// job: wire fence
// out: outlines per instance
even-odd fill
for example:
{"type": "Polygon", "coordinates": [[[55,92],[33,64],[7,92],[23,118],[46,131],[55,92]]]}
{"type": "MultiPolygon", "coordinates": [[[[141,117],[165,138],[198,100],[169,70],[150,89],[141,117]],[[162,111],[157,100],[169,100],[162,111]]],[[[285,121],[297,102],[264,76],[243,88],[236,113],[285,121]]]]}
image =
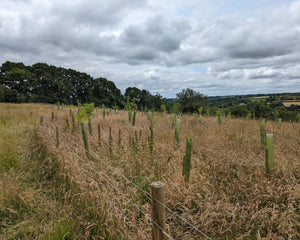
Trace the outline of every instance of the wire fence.
{"type": "MultiPolygon", "coordinates": [[[[109,189],[113,191],[110,195],[111,199],[106,198],[106,202],[109,203],[114,211],[109,211],[109,216],[113,219],[115,210],[122,217],[127,228],[134,228],[136,234],[144,239],[151,239],[149,231],[146,233],[140,229],[135,220],[136,216],[132,212],[137,211],[142,216],[144,216],[147,222],[154,225],[161,230],[168,239],[175,239],[170,232],[163,228],[150,216],[151,214],[140,206],[129,197],[130,193],[128,189],[129,186],[139,191],[150,201],[155,201],[160,205],[170,214],[177,218],[188,226],[190,230],[198,234],[200,238],[212,240],[210,237],[194,225],[167,206],[135,183],[119,171],[104,161],[94,153],[89,150],[86,150],[82,145],[78,143],[78,139],[71,134],[67,134],[58,129],[58,133],[62,136],[59,141],[62,146],[74,157],[80,161],[89,172],[97,176],[95,180],[100,186],[100,188],[104,186],[109,187],[109,189]],[[98,171],[93,161],[91,161],[86,157],[82,157],[73,148],[66,143],[69,142],[75,145],[101,164],[101,170],[98,171]],[[118,204],[114,200],[113,194],[117,194],[118,198],[118,204]],[[133,220],[130,219],[130,215],[127,211],[131,209],[131,215],[134,215],[133,220]],[[120,205],[126,206],[125,208],[118,206],[122,201],[126,202],[120,205]],[[109,171],[109,175],[102,169],[104,168],[109,171]],[[132,207],[128,208],[128,203],[132,207]]],[[[57,136],[56,129],[52,122],[50,122],[44,126],[50,126],[48,133],[54,138],[57,136]]],[[[122,231],[130,239],[134,238],[120,225],[118,225],[122,231]]],[[[88,178],[92,176],[85,176],[88,178]]]]}

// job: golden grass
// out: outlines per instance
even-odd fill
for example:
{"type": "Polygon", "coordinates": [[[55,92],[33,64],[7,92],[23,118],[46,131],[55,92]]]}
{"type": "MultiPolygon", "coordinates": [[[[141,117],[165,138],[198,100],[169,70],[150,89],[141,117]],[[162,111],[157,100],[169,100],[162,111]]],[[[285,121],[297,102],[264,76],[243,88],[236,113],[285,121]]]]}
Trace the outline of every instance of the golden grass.
{"type": "MultiPolygon", "coordinates": [[[[56,229],[57,223],[68,217],[68,205],[61,204],[61,200],[56,200],[60,189],[55,189],[54,186],[59,185],[59,166],[55,163],[55,159],[48,154],[37,139],[37,135],[33,133],[33,129],[36,128],[40,115],[48,112],[54,106],[24,104],[20,105],[14,104],[0,104],[0,109],[1,113],[0,120],[0,214],[0,239],[6,240],[11,239],[59,239],[51,236],[59,236],[59,231],[56,229]],[[51,175],[51,169],[58,173],[51,175]]],[[[61,232],[61,236],[67,233],[67,231],[61,232]]]]}
{"type": "Polygon", "coordinates": [[[292,105],[296,105],[300,106],[300,101],[284,101],[282,102],[285,107],[290,107],[292,105]]]}
{"type": "MultiPolygon", "coordinates": [[[[204,117],[202,126],[193,116],[187,115],[179,117],[182,121],[179,147],[175,144],[174,129],[170,128],[173,120],[171,115],[154,114],[154,150],[151,154],[147,143],[150,132],[146,114],[138,113],[135,126],[130,125],[126,111],[112,112],[103,119],[102,111],[98,109],[93,118],[94,135],[88,136],[91,152],[104,162],[109,164],[143,189],[148,192],[150,183],[155,180],[160,180],[166,184],[166,205],[175,211],[213,239],[300,239],[300,125],[296,123],[283,123],[267,122],[265,132],[274,134],[274,148],[275,170],[271,176],[266,176],[264,166],[264,152],[260,147],[259,122],[236,119],[223,119],[223,123],[220,127],[214,117],[204,117]],[[185,185],[182,173],[182,166],[185,149],[185,135],[193,139],[192,164],[190,183],[185,185]],[[112,155],[109,150],[109,127],[112,127],[112,155]],[[98,145],[97,124],[101,125],[101,146],[98,145]],[[121,146],[117,145],[119,129],[121,129],[121,146]]],[[[47,144],[48,150],[54,154],[68,179],[69,184],[76,187],[67,192],[69,201],[75,210],[71,211],[79,218],[89,219],[89,221],[78,225],[85,228],[75,233],[83,239],[93,238],[114,239],[129,239],[128,235],[135,239],[142,239],[140,230],[151,240],[151,225],[145,216],[136,209],[132,202],[150,216],[150,201],[145,195],[104,166],[99,160],[85,157],[81,132],[78,130],[73,133],[66,125],[66,117],[71,124],[68,107],[59,110],[48,106],[32,105],[32,117],[38,125],[39,115],[44,115],[44,126],[39,126],[38,134],[47,144]],[[55,148],[55,125],[65,134],[60,136],[61,146],[55,148]],[[102,215],[101,221],[96,221],[94,217],[85,218],[87,213],[102,215]],[[106,230],[96,233],[92,230],[98,224],[106,230]],[[55,111],[58,120],[51,121],[51,111],[55,111]],[[85,162],[79,159],[76,155],[80,156],[85,162]],[[89,208],[88,213],[83,210],[89,208]]],[[[172,214],[167,213],[167,229],[175,239],[205,239],[172,214]]]]}
{"type": "MultiPolygon", "coordinates": [[[[150,154],[147,140],[150,134],[149,125],[146,114],[138,113],[136,125],[132,126],[128,121],[126,112],[112,113],[104,119],[99,109],[93,119],[95,130],[99,122],[101,129],[102,146],[98,146],[97,133],[89,137],[90,148],[99,158],[108,163],[124,175],[149,191],[149,183],[155,179],[163,181],[166,185],[167,205],[214,239],[253,239],[260,238],[273,239],[288,238],[295,239],[299,237],[299,184],[300,128],[298,123],[282,123],[281,126],[273,122],[268,122],[266,127],[268,133],[274,133],[274,150],[276,169],[271,177],[265,176],[264,161],[264,152],[260,150],[259,127],[259,122],[236,119],[225,119],[222,125],[218,125],[215,118],[204,118],[202,125],[195,121],[194,117],[186,115],[182,118],[182,128],[179,147],[174,142],[174,129],[171,129],[171,115],[154,114],[154,138],[155,146],[153,154],[150,154]],[[193,139],[193,149],[191,179],[189,184],[184,183],[182,175],[182,161],[185,149],[185,135],[193,139]],[[112,127],[113,145],[113,157],[109,152],[109,127],[112,127]],[[119,129],[122,133],[122,147],[118,146],[117,142],[119,129]]],[[[149,200],[133,188],[129,187],[98,162],[94,160],[91,164],[93,169],[107,171],[106,176],[96,180],[101,182],[105,187],[105,178],[116,184],[120,190],[124,191],[148,213],[150,208],[149,200]]],[[[197,239],[201,237],[193,231],[189,230],[187,226],[175,217],[169,214],[168,226],[172,235],[177,239],[197,239]]],[[[64,133],[69,137],[62,140],[83,158],[84,150],[71,141],[74,141],[82,145],[82,140],[79,130],[72,135],[66,128],[64,133]]],[[[107,185],[105,194],[109,198],[106,204],[114,199],[123,208],[127,203],[122,205],[123,197],[107,185]]],[[[62,130],[65,126],[65,119],[68,115],[68,111],[60,110],[58,120],[54,124],[59,125],[62,130]]],[[[144,220],[138,226],[149,235],[149,224],[144,220]]],[[[71,153],[62,146],[56,151],[63,151],[65,156],[71,153]]],[[[126,206],[137,215],[138,211],[133,211],[134,207],[126,206]]],[[[73,162],[67,165],[72,169],[73,162]]],[[[74,175],[80,175],[78,170],[74,175]]],[[[82,179],[77,182],[84,183],[82,179]]]]}
{"type": "Polygon", "coordinates": [[[269,98],[269,96],[260,96],[256,97],[252,97],[255,99],[262,99],[269,98]]]}

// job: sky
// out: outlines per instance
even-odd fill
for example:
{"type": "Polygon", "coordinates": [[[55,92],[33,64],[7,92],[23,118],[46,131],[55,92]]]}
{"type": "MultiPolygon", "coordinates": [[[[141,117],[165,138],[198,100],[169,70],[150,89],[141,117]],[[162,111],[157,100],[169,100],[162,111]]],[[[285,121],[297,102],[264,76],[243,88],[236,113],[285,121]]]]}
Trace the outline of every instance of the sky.
{"type": "Polygon", "coordinates": [[[183,89],[190,88],[208,96],[266,93],[300,92],[300,0],[171,0],[48,0],[1,0],[0,13],[0,65],[6,61],[23,62],[26,66],[39,62],[86,72],[95,78],[104,77],[114,82],[123,93],[127,87],[135,87],[148,90],[153,94],[157,93],[167,98],[172,98],[183,89]]]}

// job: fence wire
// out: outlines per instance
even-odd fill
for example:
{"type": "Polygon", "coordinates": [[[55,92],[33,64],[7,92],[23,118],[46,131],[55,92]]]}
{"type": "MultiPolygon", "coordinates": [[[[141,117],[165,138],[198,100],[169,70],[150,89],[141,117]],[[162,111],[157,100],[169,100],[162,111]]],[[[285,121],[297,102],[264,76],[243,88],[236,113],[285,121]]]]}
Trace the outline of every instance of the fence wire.
{"type": "MultiPolygon", "coordinates": [[[[122,192],[116,187],[114,186],[112,182],[103,177],[101,173],[97,171],[89,164],[86,165],[89,166],[90,170],[94,172],[95,173],[107,183],[117,192],[121,195],[134,207],[141,213],[152,223],[157,226],[160,230],[166,234],[169,238],[170,239],[174,240],[174,238],[172,237],[151,218],[140,208],[132,201],[122,192]]],[[[63,143],[62,143],[65,147],[69,149],[69,151],[73,153],[77,158],[86,163],[86,161],[73,151],[70,147],[63,143]]]]}
{"type": "MultiPolygon", "coordinates": [[[[148,198],[153,200],[160,204],[163,207],[169,212],[185,223],[198,233],[207,239],[212,240],[212,238],[211,238],[202,231],[195,226],[184,218],[167,206],[147,192],[125,176],[124,175],[102,160],[92,152],[87,150],[75,140],[78,140],[74,138],[74,140],[70,137],[68,136],[59,129],[59,133],[67,139],[67,140],[76,145],[98,161],[103,165],[113,172],[115,174],[125,180],[125,181],[133,186],[147,196],[148,198]]],[[[166,236],[170,239],[174,239],[152,219],[147,216],[146,213],[135,204],[122,193],[121,193],[119,189],[114,187],[113,185],[110,186],[113,188],[124,196],[128,201],[132,203],[135,208],[148,218],[149,221],[155,225],[166,234],[166,236]]],[[[67,145],[63,142],[61,144],[68,148],[70,152],[83,162],[86,163],[88,162],[85,160],[72,150],[72,148],[67,145]]],[[[88,163],[89,168],[101,177],[101,174],[98,172],[88,163]]],[[[51,123],[50,127],[51,129],[56,130],[51,123]]]]}

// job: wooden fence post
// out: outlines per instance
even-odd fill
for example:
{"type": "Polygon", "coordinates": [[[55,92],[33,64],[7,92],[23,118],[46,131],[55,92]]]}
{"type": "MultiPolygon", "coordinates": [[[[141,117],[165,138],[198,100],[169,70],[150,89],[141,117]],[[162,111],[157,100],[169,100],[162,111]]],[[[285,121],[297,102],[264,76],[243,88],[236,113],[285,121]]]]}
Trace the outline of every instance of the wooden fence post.
{"type": "Polygon", "coordinates": [[[261,140],[260,138],[261,142],[260,140],[261,144],[261,148],[264,149],[266,145],[265,146],[266,138],[265,126],[265,122],[263,119],[260,123],[260,132],[261,140]]]}
{"type": "Polygon", "coordinates": [[[98,124],[98,143],[100,147],[101,145],[101,131],[100,124],[98,124]]]}
{"type": "Polygon", "coordinates": [[[43,125],[43,116],[41,116],[40,119],[40,125],[43,125]]]}
{"type": "Polygon", "coordinates": [[[57,126],[56,127],[56,148],[58,148],[60,144],[59,139],[59,130],[57,126]]]}
{"type": "Polygon", "coordinates": [[[152,232],[152,240],[161,240],[165,239],[165,220],[166,218],[165,207],[161,205],[166,203],[165,202],[165,191],[164,184],[161,182],[154,182],[151,184],[152,202],[152,218],[155,223],[153,223],[152,232]],[[158,228],[157,224],[158,225],[160,226],[158,228]]]}
{"type": "Polygon", "coordinates": [[[71,113],[72,119],[72,132],[75,132],[76,128],[75,119],[74,111],[72,109],[71,113]]]}
{"type": "Polygon", "coordinates": [[[54,119],[54,112],[52,112],[52,122],[54,119]]]}

